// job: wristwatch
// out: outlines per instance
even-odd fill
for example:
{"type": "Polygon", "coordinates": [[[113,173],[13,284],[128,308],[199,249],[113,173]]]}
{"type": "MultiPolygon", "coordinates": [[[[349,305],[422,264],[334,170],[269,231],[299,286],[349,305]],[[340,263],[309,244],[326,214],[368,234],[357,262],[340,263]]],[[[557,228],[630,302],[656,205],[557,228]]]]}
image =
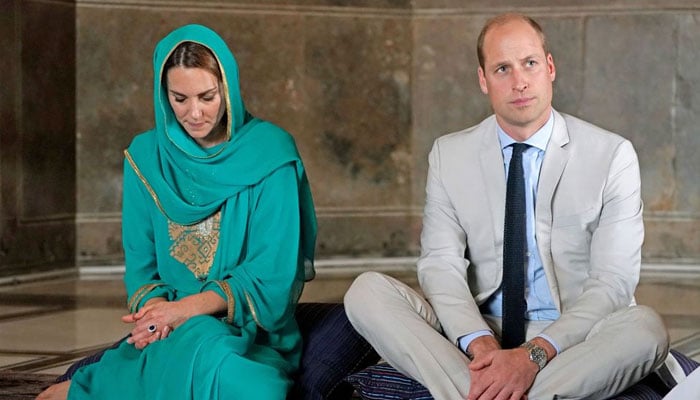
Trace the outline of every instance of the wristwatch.
{"type": "Polygon", "coordinates": [[[520,346],[527,350],[529,354],[529,359],[537,365],[540,371],[543,369],[547,362],[547,356],[545,350],[541,347],[534,344],[530,342],[525,342],[520,346]]]}

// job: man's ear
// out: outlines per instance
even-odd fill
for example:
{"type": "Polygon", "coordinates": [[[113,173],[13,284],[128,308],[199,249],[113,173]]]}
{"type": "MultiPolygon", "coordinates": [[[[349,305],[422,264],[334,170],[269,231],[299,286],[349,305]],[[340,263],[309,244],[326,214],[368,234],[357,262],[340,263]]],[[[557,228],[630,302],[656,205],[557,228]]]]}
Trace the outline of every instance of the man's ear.
{"type": "Polygon", "coordinates": [[[551,81],[554,82],[556,77],[556,69],[555,64],[553,58],[553,57],[550,52],[547,56],[547,66],[551,81]]]}
{"type": "Polygon", "coordinates": [[[479,85],[480,85],[481,90],[484,94],[488,94],[488,89],[486,83],[485,75],[482,67],[479,67],[477,72],[478,72],[479,85]]]}

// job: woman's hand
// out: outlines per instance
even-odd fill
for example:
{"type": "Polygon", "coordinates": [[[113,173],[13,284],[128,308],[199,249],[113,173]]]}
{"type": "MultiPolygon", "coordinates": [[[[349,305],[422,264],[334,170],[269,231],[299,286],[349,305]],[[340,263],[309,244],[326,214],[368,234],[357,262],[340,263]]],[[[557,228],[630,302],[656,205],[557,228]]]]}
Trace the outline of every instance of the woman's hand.
{"type": "Polygon", "coordinates": [[[134,344],[137,349],[143,349],[148,345],[158,340],[167,338],[174,328],[182,324],[187,318],[182,312],[177,302],[169,302],[163,298],[155,298],[148,301],[137,313],[129,314],[122,317],[122,322],[135,324],[126,342],[134,344]]]}
{"type": "Polygon", "coordinates": [[[212,291],[204,292],[185,297],[180,300],[171,302],[163,298],[152,298],[136,313],[123,316],[121,321],[135,325],[127,342],[134,344],[136,348],[141,349],[157,340],[164,339],[173,331],[193,316],[204,314],[213,315],[227,311],[227,304],[219,295],[212,291]]]}

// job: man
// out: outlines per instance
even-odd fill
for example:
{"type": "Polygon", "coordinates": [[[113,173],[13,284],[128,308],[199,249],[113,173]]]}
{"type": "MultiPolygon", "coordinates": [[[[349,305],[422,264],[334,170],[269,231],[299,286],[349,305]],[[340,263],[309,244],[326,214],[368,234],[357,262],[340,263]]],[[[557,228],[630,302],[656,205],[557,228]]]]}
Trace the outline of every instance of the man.
{"type": "Polygon", "coordinates": [[[416,267],[423,297],[398,280],[372,271],[359,276],[345,295],[346,310],[353,325],[391,365],[425,385],[436,399],[603,399],[623,391],[662,364],[668,352],[668,334],[660,318],[651,308],[635,305],[633,295],[639,278],[643,229],[638,160],[629,140],[552,109],[551,102],[556,69],[540,26],[530,17],[510,13],[489,20],[480,34],[478,45],[480,88],[489,98],[495,114],[474,127],[438,138],[430,152],[420,258],[416,267]],[[513,169],[513,187],[524,187],[524,193],[510,198],[511,188],[505,177],[513,169]],[[513,204],[523,204],[522,218],[511,215],[513,204]],[[511,227],[519,220],[520,228],[511,227]]]}

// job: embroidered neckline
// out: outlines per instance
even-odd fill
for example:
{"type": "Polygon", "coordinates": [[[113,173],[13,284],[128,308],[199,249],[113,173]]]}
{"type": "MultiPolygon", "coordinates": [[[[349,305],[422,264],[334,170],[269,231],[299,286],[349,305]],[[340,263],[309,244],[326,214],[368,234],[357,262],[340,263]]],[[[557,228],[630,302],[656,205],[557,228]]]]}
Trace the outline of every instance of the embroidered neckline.
{"type": "Polygon", "coordinates": [[[207,279],[215,257],[219,242],[219,238],[221,217],[221,212],[219,209],[216,213],[194,225],[181,225],[169,220],[168,225],[169,236],[173,243],[170,248],[170,255],[178,261],[186,265],[189,270],[193,273],[198,280],[203,281],[207,279]]]}

